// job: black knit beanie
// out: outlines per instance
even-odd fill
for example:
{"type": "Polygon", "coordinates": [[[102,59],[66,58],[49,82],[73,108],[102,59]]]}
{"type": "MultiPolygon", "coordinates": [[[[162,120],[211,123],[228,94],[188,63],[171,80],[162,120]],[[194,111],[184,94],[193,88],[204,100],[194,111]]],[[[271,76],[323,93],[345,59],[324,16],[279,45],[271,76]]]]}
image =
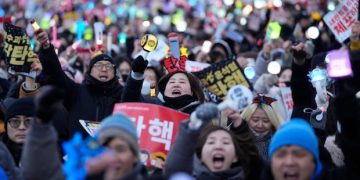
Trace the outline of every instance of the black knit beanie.
{"type": "MultiPolygon", "coordinates": [[[[92,68],[95,63],[99,61],[107,61],[115,65],[115,63],[113,59],[109,56],[105,54],[100,54],[91,59],[89,66],[89,70],[90,72],[92,68]]],[[[116,68],[114,65],[114,70],[116,70],[116,68]]]]}
{"type": "Polygon", "coordinates": [[[34,116],[35,107],[34,102],[34,98],[32,97],[24,97],[26,98],[21,98],[16,100],[11,104],[7,107],[6,112],[5,119],[5,123],[7,123],[9,119],[17,115],[21,115],[30,116],[30,117],[34,116]]]}

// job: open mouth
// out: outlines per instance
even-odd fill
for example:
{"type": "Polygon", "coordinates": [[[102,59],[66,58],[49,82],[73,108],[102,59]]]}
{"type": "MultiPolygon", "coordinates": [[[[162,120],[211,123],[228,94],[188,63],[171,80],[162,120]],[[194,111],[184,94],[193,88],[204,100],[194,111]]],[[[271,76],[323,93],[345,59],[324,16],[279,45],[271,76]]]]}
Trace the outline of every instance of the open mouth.
{"type": "Polygon", "coordinates": [[[299,178],[299,174],[296,172],[285,172],[284,175],[284,179],[287,180],[298,180],[299,178]]]}
{"type": "Polygon", "coordinates": [[[223,168],[224,164],[225,158],[223,155],[215,155],[213,158],[213,165],[215,169],[219,169],[223,168]]]}
{"type": "Polygon", "coordinates": [[[108,76],[104,75],[99,76],[99,79],[102,80],[106,81],[108,78],[108,76]]]}
{"type": "Polygon", "coordinates": [[[172,91],[172,95],[176,95],[177,96],[181,95],[181,91],[179,89],[175,89],[172,91]]]}

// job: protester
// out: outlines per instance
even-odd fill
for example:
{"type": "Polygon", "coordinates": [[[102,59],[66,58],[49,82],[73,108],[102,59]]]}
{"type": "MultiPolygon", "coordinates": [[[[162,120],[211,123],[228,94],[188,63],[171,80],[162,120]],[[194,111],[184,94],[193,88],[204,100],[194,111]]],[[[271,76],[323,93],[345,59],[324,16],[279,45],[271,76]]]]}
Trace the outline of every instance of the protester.
{"type": "Polygon", "coordinates": [[[17,166],[20,166],[21,155],[24,144],[31,124],[34,120],[34,99],[31,97],[27,97],[25,98],[21,98],[15,101],[7,107],[6,111],[5,122],[5,133],[2,138],[2,141],[6,146],[9,150],[17,166]]]}
{"type": "MultiPolygon", "coordinates": [[[[135,127],[132,121],[122,114],[115,114],[104,119],[101,124],[100,128],[97,132],[96,137],[97,141],[111,150],[111,156],[107,154],[95,157],[83,165],[88,175],[99,177],[99,173],[102,173],[100,177],[104,179],[143,179],[146,175],[146,171],[142,165],[139,158],[139,148],[137,135],[135,127]]],[[[59,106],[61,101],[64,96],[60,91],[53,87],[44,87],[37,96],[36,105],[36,114],[39,119],[35,121],[30,130],[23,154],[24,158],[22,159],[23,165],[23,173],[25,179],[65,179],[65,175],[61,167],[61,163],[57,147],[57,139],[56,132],[51,123],[51,121],[55,114],[56,110],[59,106]]]]}
{"type": "MultiPolygon", "coordinates": [[[[177,69],[179,70],[172,72],[165,75],[159,80],[158,85],[159,91],[163,98],[163,102],[160,101],[154,102],[158,104],[162,104],[165,106],[179,111],[184,112],[189,114],[194,111],[196,107],[205,101],[204,93],[203,93],[200,82],[192,73],[188,73],[181,69],[177,69]]],[[[146,68],[148,63],[142,56],[138,56],[132,63],[132,69],[131,75],[134,79],[143,80],[144,72],[146,68]]],[[[126,84],[124,92],[132,91],[137,99],[139,99],[135,101],[143,101],[140,92],[136,92],[142,89],[139,87],[131,87],[126,84]]],[[[128,100],[124,100],[125,98],[124,96],[122,100],[128,102],[128,100]]]]}
{"type": "MultiPolygon", "coordinates": [[[[40,51],[39,58],[43,67],[43,73],[49,77],[57,87],[64,89],[67,95],[64,101],[64,105],[69,113],[68,119],[63,119],[63,125],[69,133],[64,139],[71,137],[77,131],[81,131],[84,135],[88,135],[79,122],[79,120],[101,121],[105,117],[110,114],[111,114],[114,104],[121,101],[122,89],[116,76],[116,70],[113,59],[107,55],[103,54],[97,55],[91,59],[89,69],[85,74],[85,81],[81,84],[77,84],[68,78],[62,70],[53,46],[51,45],[47,49],[43,47],[40,51]]],[[[47,33],[44,31],[36,35],[37,40],[44,46],[44,45],[49,43],[47,33]]],[[[131,99],[130,95],[127,96],[131,99]]]]}
{"type": "Polygon", "coordinates": [[[175,141],[175,143],[170,153],[166,162],[165,171],[168,175],[178,172],[185,172],[191,174],[198,179],[225,179],[229,178],[246,179],[250,170],[248,166],[249,160],[241,146],[237,141],[234,135],[229,131],[223,128],[214,126],[210,126],[209,129],[204,128],[212,119],[217,118],[218,114],[217,108],[212,104],[203,104],[196,109],[191,116],[190,121],[183,122],[180,127],[180,131],[175,141]],[[185,145],[188,148],[184,148],[185,145]],[[196,161],[201,161],[197,163],[196,161]]]}

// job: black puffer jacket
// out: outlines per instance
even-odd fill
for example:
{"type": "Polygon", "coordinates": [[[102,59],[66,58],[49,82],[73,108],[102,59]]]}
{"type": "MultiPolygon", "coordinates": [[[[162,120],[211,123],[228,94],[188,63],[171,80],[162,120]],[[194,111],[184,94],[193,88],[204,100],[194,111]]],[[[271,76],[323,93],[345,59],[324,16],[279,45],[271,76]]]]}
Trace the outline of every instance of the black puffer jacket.
{"type": "Polygon", "coordinates": [[[43,74],[49,77],[53,81],[49,83],[63,89],[65,93],[64,105],[68,112],[68,118],[63,120],[61,123],[54,122],[55,125],[64,127],[55,127],[58,129],[67,129],[69,137],[72,137],[75,132],[80,131],[84,136],[88,135],[79,122],[79,120],[101,121],[102,119],[111,114],[115,103],[120,102],[123,88],[119,83],[117,77],[115,77],[108,82],[101,82],[90,76],[90,72],[86,72],[83,84],[77,84],[68,78],[62,70],[53,46],[49,48],[40,50],[39,57],[43,67],[43,74]]]}

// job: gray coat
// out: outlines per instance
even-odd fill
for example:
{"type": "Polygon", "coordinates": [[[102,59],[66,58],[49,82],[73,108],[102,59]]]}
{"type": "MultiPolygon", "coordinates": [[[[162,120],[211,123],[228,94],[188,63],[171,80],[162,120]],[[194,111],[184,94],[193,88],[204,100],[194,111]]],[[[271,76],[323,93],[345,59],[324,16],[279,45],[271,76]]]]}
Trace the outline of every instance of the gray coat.
{"type": "Polygon", "coordinates": [[[9,180],[19,180],[23,179],[20,171],[16,166],[12,156],[4,144],[0,141],[0,167],[3,168],[9,180]]]}

